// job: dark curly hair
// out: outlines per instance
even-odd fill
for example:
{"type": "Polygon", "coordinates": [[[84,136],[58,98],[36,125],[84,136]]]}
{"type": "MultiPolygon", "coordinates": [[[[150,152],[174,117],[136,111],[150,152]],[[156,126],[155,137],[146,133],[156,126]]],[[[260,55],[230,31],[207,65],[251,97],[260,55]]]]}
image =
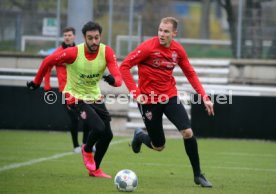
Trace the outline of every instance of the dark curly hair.
{"type": "Polygon", "coordinates": [[[99,31],[100,35],[102,33],[102,29],[101,25],[95,22],[90,21],[88,22],[83,26],[82,31],[83,35],[85,36],[87,31],[99,31]]]}

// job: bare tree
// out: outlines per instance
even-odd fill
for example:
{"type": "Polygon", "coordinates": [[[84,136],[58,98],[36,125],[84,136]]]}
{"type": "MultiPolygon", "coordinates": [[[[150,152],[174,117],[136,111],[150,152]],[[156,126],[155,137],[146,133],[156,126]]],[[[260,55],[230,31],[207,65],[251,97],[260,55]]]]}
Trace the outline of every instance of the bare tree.
{"type": "MultiPolygon", "coordinates": [[[[244,58],[263,58],[263,41],[265,38],[263,32],[265,27],[262,20],[263,16],[263,11],[262,4],[272,0],[246,0],[244,9],[243,13],[242,24],[242,40],[241,45],[242,50],[241,57],[244,58]]],[[[233,7],[231,0],[218,0],[219,4],[224,8],[227,14],[227,19],[229,26],[230,35],[232,44],[231,43],[232,52],[233,56],[236,56],[236,49],[237,41],[236,43],[237,36],[236,23],[237,25],[236,18],[236,14],[233,7]]],[[[270,51],[268,58],[272,56],[270,51]]],[[[276,41],[272,41],[272,46],[276,41]]],[[[273,50],[273,46],[270,48],[273,50]]]]}
{"type": "Polygon", "coordinates": [[[231,41],[232,55],[235,56],[236,56],[236,39],[237,39],[236,20],[231,0],[218,0],[219,4],[224,8],[227,14],[227,20],[229,25],[229,29],[230,33],[231,41]]]}
{"type": "Polygon", "coordinates": [[[169,16],[173,16],[175,15],[171,15],[171,7],[169,6],[169,2],[166,0],[161,0],[155,1],[157,0],[146,0],[147,6],[145,6],[142,12],[143,20],[143,26],[145,26],[148,28],[143,28],[143,33],[147,35],[156,35],[159,23],[161,18],[164,17],[169,16]],[[162,7],[162,11],[158,11],[161,10],[162,7]],[[153,11],[153,10],[157,10],[157,11],[153,11]]]}

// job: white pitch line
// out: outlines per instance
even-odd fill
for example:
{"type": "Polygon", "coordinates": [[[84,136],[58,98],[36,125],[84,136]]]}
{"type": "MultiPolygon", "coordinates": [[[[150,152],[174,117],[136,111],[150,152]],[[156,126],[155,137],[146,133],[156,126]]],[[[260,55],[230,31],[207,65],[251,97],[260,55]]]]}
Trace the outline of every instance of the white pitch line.
{"type": "MultiPolygon", "coordinates": [[[[25,166],[27,166],[42,162],[46,161],[60,158],[66,156],[70,155],[74,155],[76,153],[70,152],[64,152],[66,153],[56,154],[55,155],[48,157],[40,158],[32,160],[25,162],[12,164],[10,165],[4,166],[0,168],[0,172],[1,172],[12,169],[19,168],[25,166]]],[[[211,166],[205,166],[205,168],[215,168],[219,169],[238,170],[259,171],[268,172],[276,172],[276,169],[269,169],[255,168],[237,167],[211,166]]],[[[112,145],[120,144],[121,143],[130,141],[130,139],[124,139],[122,140],[114,141],[110,143],[110,147],[112,145]]],[[[166,164],[156,163],[143,163],[143,165],[154,166],[166,166],[166,164]]],[[[223,154],[241,154],[239,153],[220,153],[223,154]]],[[[266,156],[272,157],[272,155],[268,155],[266,156]]],[[[243,153],[242,155],[248,155],[243,153]]],[[[187,167],[191,167],[189,166],[187,165],[187,167]]]]}
{"type": "Polygon", "coordinates": [[[11,165],[4,166],[0,168],[0,172],[12,169],[18,168],[20,167],[32,165],[37,163],[50,160],[60,158],[65,156],[75,154],[72,152],[67,152],[65,153],[58,154],[48,157],[40,158],[32,160],[26,162],[10,164],[11,165]]]}
{"type": "Polygon", "coordinates": [[[223,153],[219,153],[219,155],[225,155],[238,156],[242,156],[249,157],[247,156],[252,157],[270,157],[275,158],[276,156],[276,155],[272,154],[255,154],[249,153],[233,152],[221,152],[223,153]]]}
{"type": "MultiPolygon", "coordinates": [[[[76,154],[72,152],[66,152],[64,153],[56,154],[52,156],[48,157],[45,157],[32,160],[26,162],[18,163],[11,164],[6,166],[0,167],[0,172],[1,172],[12,169],[19,168],[25,166],[29,166],[38,163],[46,161],[60,158],[66,156],[76,154]]],[[[119,144],[125,142],[130,141],[130,139],[125,139],[116,141],[110,143],[110,146],[113,145],[119,144]]]]}
{"type": "MultiPolygon", "coordinates": [[[[220,169],[231,170],[236,170],[240,171],[242,170],[247,171],[251,171],[268,172],[276,172],[276,169],[271,169],[257,168],[241,167],[235,167],[219,166],[207,166],[207,165],[203,167],[206,168],[220,169]]],[[[135,163],[136,165],[151,166],[157,166],[172,167],[176,167],[174,166],[181,167],[189,168],[192,166],[188,165],[167,164],[163,163],[135,163]]],[[[129,162],[126,164],[135,164],[133,163],[129,163],[129,162]]]]}
{"type": "Polygon", "coordinates": [[[276,172],[276,169],[269,169],[257,168],[241,167],[226,167],[220,166],[216,166],[214,167],[209,167],[212,168],[222,169],[233,170],[240,170],[253,171],[268,172],[276,172]]]}

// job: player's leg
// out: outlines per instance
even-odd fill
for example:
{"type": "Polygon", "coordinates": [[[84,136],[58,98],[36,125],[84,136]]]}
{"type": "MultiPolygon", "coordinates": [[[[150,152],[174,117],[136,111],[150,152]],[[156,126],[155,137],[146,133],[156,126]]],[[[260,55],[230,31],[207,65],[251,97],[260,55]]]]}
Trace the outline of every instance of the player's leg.
{"type": "Polygon", "coordinates": [[[94,171],[89,172],[90,176],[102,177],[107,178],[112,178],[111,176],[103,172],[101,168],[100,169],[100,165],[103,159],[105,154],[108,149],[110,143],[113,137],[113,135],[110,124],[111,118],[109,113],[104,103],[102,102],[103,103],[95,104],[91,104],[91,106],[96,112],[104,123],[105,125],[104,131],[96,143],[95,155],[94,156],[95,161],[96,165],[96,170],[94,171]]]}
{"type": "MultiPolygon", "coordinates": [[[[84,124],[82,120],[80,118],[79,120],[78,127],[80,132],[82,130],[83,131],[82,144],[86,144],[88,138],[89,132],[90,131],[88,126],[84,124]]],[[[96,149],[95,146],[95,145],[94,144],[92,151],[94,154],[96,149]]]]}
{"type": "MultiPolygon", "coordinates": [[[[167,117],[176,127],[179,130],[183,137],[184,144],[185,150],[189,158],[193,171],[195,179],[198,179],[198,177],[202,177],[206,180],[204,181],[200,181],[201,186],[207,187],[211,187],[212,185],[203,176],[201,172],[199,155],[198,152],[198,146],[196,138],[193,133],[189,119],[186,111],[183,105],[179,100],[177,97],[172,97],[166,105],[164,111],[164,113],[167,117]]],[[[195,180],[196,184],[199,182],[195,180]]]]}
{"type": "Polygon", "coordinates": [[[200,166],[198,151],[198,148],[196,138],[194,137],[189,118],[188,117],[187,113],[183,105],[178,99],[177,97],[172,97],[174,98],[169,99],[169,101],[166,105],[164,111],[164,113],[167,117],[176,127],[179,130],[183,137],[185,150],[190,160],[193,170],[195,176],[199,175],[201,173],[200,166]]]}
{"type": "Polygon", "coordinates": [[[92,149],[94,145],[104,133],[105,128],[105,124],[96,112],[90,105],[83,102],[78,102],[78,104],[74,104],[75,108],[79,114],[79,117],[85,126],[89,129],[89,133],[87,139],[86,144],[83,145],[82,148],[83,159],[86,167],[89,171],[92,171],[96,169],[96,166],[92,152],[92,149]]]}
{"type": "Polygon", "coordinates": [[[84,150],[87,152],[92,152],[93,147],[98,140],[105,134],[105,124],[101,118],[95,110],[90,104],[81,103],[79,106],[79,110],[81,122],[84,124],[85,128],[89,130],[86,143],[84,150]]]}
{"type": "Polygon", "coordinates": [[[80,118],[79,122],[78,126],[79,124],[79,129],[82,129],[83,130],[83,134],[82,143],[85,144],[86,144],[89,133],[89,130],[87,126],[85,125],[84,124],[82,120],[80,118]]]}
{"type": "Polygon", "coordinates": [[[145,105],[138,104],[139,109],[146,127],[147,133],[144,132],[140,129],[136,129],[134,133],[134,136],[132,142],[132,148],[135,153],[139,153],[140,152],[141,144],[143,143],[148,147],[157,151],[161,151],[164,149],[165,145],[165,137],[163,129],[162,121],[162,117],[163,113],[162,106],[161,104],[143,104],[145,105]]]}
{"type": "Polygon", "coordinates": [[[99,167],[101,162],[106,152],[113,137],[113,135],[110,124],[111,118],[109,113],[104,103],[100,103],[98,104],[93,104],[91,105],[96,112],[104,123],[105,125],[104,132],[103,132],[101,137],[98,140],[96,144],[96,148],[95,157],[94,156],[96,163],[98,169],[99,167]]]}
{"type": "Polygon", "coordinates": [[[78,130],[79,126],[78,125],[78,121],[79,121],[77,112],[69,106],[67,105],[65,105],[65,108],[67,112],[70,119],[70,131],[72,139],[73,146],[75,154],[76,153],[80,153],[81,151],[80,146],[78,140],[78,130]]]}

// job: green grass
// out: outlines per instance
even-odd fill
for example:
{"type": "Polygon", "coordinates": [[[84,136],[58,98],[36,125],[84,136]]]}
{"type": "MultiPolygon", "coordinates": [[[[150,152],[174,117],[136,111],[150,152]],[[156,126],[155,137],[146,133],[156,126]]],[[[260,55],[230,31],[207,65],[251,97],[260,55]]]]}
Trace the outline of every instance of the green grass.
{"type": "MultiPolygon", "coordinates": [[[[232,53],[230,46],[219,46],[213,45],[208,46],[200,45],[196,45],[186,44],[188,45],[183,44],[184,47],[189,58],[233,58],[232,53]]],[[[122,42],[121,44],[121,48],[120,52],[121,56],[126,56],[128,53],[128,43],[126,42],[122,42]]],[[[135,49],[136,45],[137,46],[134,42],[131,50],[135,49]]]]}
{"type": "Polygon", "coordinates": [[[5,41],[0,41],[0,52],[15,52],[16,50],[16,44],[14,40],[7,40],[5,41]]]}
{"type": "Polygon", "coordinates": [[[230,48],[226,47],[212,46],[205,46],[189,45],[185,46],[184,44],[185,48],[185,49],[189,58],[233,58],[232,52],[230,48]]]}
{"type": "MultiPolygon", "coordinates": [[[[180,138],[174,139],[167,139],[166,148],[163,152],[155,152],[142,146],[142,153],[134,155],[128,145],[130,137],[114,137],[109,149],[101,165],[105,172],[109,173],[114,177],[119,170],[127,168],[135,171],[139,178],[138,188],[134,193],[147,194],[240,194],[272,194],[276,193],[276,143],[268,141],[215,139],[198,139],[202,168],[206,176],[215,186],[211,189],[207,189],[194,185],[192,177],[192,171],[187,157],[184,151],[182,140],[180,138]]],[[[17,131],[12,131],[0,130],[0,193],[11,194],[19,193],[38,194],[60,194],[89,194],[93,193],[98,194],[118,193],[113,183],[113,179],[104,179],[89,177],[83,164],[81,154],[72,154],[71,138],[69,133],[59,132],[17,131]],[[52,157],[63,153],[66,154],[62,157],[52,157]],[[21,164],[21,166],[8,166],[13,164],[21,164]],[[29,160],[31,165],[26,165],[29,160]],[[39,162],[38,159],[43,160],[39,162]]]]}

